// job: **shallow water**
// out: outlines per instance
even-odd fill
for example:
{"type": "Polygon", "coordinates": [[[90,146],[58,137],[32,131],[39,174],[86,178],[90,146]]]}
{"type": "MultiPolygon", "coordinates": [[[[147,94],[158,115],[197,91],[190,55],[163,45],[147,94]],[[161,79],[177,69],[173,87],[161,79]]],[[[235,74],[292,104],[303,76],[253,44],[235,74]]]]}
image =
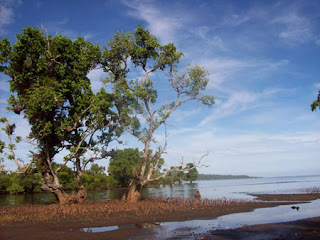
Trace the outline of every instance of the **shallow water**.
{"type": "MultiPolygon", "coordinates": [[[[203,198],[225,198],[230,199],[234,198],[249,199],[253,199],[254,197],[247,194],[254,193],[297,193],[299,189],[316,187],[320,187],[320,176],[305,176],[301,177],[289,177],[267,178],[234,179],[222,180],[215,180],[197,181],[191,184],[187,183],[171,186],[162,186],[158,188],[144,188],[141,194],[143,198],[158,197],[169,197],[192,198],[195,192],[199,190],[203,198]]],[[[11,195],[0,195],[0,205],[2,206],[28,204],[36,204],[41,203],[45,204],[52,203],[56,200],[52,194],[42,193],[37,193],[35,194],[11,195]]],[[[104,201],[112,199],[120,199],[122,195],[127,191],[123,189],[114,189],[116,190],[92,191],[88,192],[88,201],[104,201]]]]}
{"type": "Polygon", "coordinates": [[[202,234],[209,231],[215,230],[240,228],[247,225],[251,225],[273,223],[292,221],[308,218],[320,216],[320,199],[308,203],[288,205],[284,205],[270,208],[265,208],[257,209],[251,212],[239,213],[231,214],[208,220],[194,220],[179,222],[166,222],[162,223],[131,225],[112,226],[92,228],[82,228],[81,231],[94,233],[97,232],[107,232],[122,229],[136,227],[141,230],[139,235],[131,237],[131,239],[167,239],[183,235],[184,240],[188,238],[194,239],[193,237],[198,234],[202,234]],[[299,211],[291,208],[293,206],[298,206],[300,207],[299,211]],[[184,236],[189,233],[189,236],[184,236]]]}

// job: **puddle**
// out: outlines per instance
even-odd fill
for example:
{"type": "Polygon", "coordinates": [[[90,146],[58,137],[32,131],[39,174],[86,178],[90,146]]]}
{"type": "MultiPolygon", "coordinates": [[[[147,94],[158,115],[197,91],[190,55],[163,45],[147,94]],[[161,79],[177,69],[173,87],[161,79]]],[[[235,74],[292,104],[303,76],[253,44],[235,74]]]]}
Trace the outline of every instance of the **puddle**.
{"type": "Polygon", "coordinates": [[[119,226],[108,226],[106,227],[102,227],[86,228],[82,228],[81,231],[85,232],[92,233],[107,232],[117,230],[119,229],[119,226]]]}
{"type": "Polygon", "coordinates": [[[285,205],[269,208],[265,208],[257,209],[251,212],[239,213],[221,216],[215,219],[207,220],[193,220],[181,222],[173,222],[137,224],[104,227],[88,228],[82,228],[82,231],[87,232],[104,232],[113,231],[126,228],[137,228],[141,229],[141,235],[137,236],[133,236],[129,239],[166,239],[188,234],[194,235],[203,233],[214,230],[240,228],[247,225],[251,225],[273,223],[292,221],[308,218],[320,216],[320,199],[308,203],[285,205]],[[299,206],[299,211],[291,208],[294,206],[299,206]],[[148,227],[148,238],[145,238],[145,233],[148,227]]]}
{"type": "Polygon", "coordinates": [[[121,229],[134,228],[142,229],[149,228],[157,226],[161,226],[162,223],[154,222],[156,223],[150,223],[134,224],[130,224],[115,226],[107,226],[99,227],[85,228],[81,228],[80,231],[90,233],[108,232],[117,230],[121,229]]]}

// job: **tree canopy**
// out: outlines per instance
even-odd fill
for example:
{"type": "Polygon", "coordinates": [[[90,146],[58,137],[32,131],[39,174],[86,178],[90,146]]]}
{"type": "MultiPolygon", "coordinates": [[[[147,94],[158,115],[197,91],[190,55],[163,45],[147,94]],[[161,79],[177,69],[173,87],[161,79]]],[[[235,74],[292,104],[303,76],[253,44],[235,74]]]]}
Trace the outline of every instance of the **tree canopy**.
{"type": "MultiPolygon", "coordinates": [[[[131,127],[126,130],[137,138],[144,146],[143,153],[141,159],[141,166],[136,178],[132,183],[128,198],[133,200],[138,197],[141,187],[150,182],[158,180],[165,177],[170,171],[177,171],[177,169],[168,169],[166,173],[156,177],[153,174],[154,170],[158,168],[161,157],[166,148],[167,143],[165,139],[164,145],[157,148],[152,155],[149,154],[151,145],[155,131],[161,126],[166,124],[168,119],[176,109],[185,103],[193,101],[197,101],[209,106],[214,105],[214,97],[203,94],[209,81],[208,76],[208,72],[199,66],[192,67],[187,69],[180,74],[178,70],[178,63],[183,54],[177,50],[174,44],[161,45],[151,33],[140,26],[132,33],[116,33],[111,41],[109,41],[103,51],[101,63],[104,69],[109,75],[105,82],[111,83],[115,89],[121,86],[122,91],[136,99],[135,103],[132,107],[134,111],[131,120],[131,127]],[[175,97],[172,102],[157,108],[158,92],[154,85],[154,81],[151,77],[151,73],[160,72],[166,72],[167,76],[164,80],[169,81],[169,86],[175,97]],[[143,73],[141,77],[130,79],[129,75],[130,71],[138,71],[143,73]]],[[[178,171],[185,171],[184,167],[178,171]]]]}

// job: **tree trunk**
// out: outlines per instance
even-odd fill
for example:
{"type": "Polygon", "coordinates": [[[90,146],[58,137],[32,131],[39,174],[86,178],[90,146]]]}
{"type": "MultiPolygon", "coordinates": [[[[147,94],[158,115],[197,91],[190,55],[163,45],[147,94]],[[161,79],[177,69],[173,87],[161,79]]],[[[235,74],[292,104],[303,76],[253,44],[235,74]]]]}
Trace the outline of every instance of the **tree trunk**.
{"type": "Polygon", "coordinates": [[[43,176],[45,183],[41,183],[41,186],[42,190],[53,193],[59,203],[59,204],[64,205],[82,203],[86,201],[87,195],[87,194],[84,188],[82,188],[76,193],[72,192],[71,194],[66,193],[62,188],[56,175],[53,177],[54,181],[53,182],[48,172],[44,173],[43,172],[43,176]]]}
{"type": "Polygon", "coordinates": [[[80,185],[80,184],[82,180],[83,170],[82,172],[81,165],[81,161],[79,157],[77,157],[76,160],[76,175],[78,184],[80,185]]]}
{"type": "Polygon", "coordinates": [[[142,185],[140,184],[131,184],[129,191],[127,195],[126,199],[122,199],[125,200],[127,200],[129,202],[137,202],[140,196],[140,191],[142,187],[142,185]]]}

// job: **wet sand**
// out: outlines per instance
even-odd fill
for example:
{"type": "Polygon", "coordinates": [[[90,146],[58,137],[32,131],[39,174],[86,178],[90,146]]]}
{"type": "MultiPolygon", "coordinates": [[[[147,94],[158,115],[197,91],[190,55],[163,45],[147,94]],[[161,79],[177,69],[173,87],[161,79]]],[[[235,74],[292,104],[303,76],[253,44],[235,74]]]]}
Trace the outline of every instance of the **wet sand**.
{"type": "MultiPolygon", "coordinates": [[[[140,239],[152,239],[152,227],[145,228],[145,223],[165,222],[178,221],[184,221],[192,219],[212,219],[227,214],[252,211],[257,208],[271,207],[286,204],[292,204],[292,202],[282,202],[285,201],[299,201],[303,202],[315,199],[313,194],[303,194],[303,197],[297,194],[285,195],[277,195],[256,195],[261,199],[268,199],[267,202],[245,202],[241,201],[227,202],[221,204],[217,206],[193,208],[167,212],[150,212],[138,215],[133,213],[127,212],[123,214],[115,214],[104,218],[100,215],[88,219],[72,217],[46,219],[42,221],[26,221],[8,222],[0,226],[0,239],[34,239],[32,240],[43,239],[49,240],[68,239],[127,239],[131,238],[140,239]],[[105,226],[115,226],[121,226],[118,230],[96,233],[88,232],[84,232],[83,228],[105,226]]],[[[219,230],[197,235],[191,235],[186,228],[184,234],[171,239],[320,239],[319,232],[320,223],[319,222],[320,218],[313,218],[287,223],[268,224],[251,226],[233,230],[219,230]]],[[[8,216],[18,209],[12,208],[1,208],[2,214],[2,218],[8,216]],[[3,212],[9,209],[7,215],[3,212]]],[[[23,211],[23,207],[19,207],[18,211],[23,211]]],[[[319,194],[316,198],[320,198],[319,194]]]]}
{"type": "MultiPolygon", "coordinates": [[[[193,236],[193,239],[216,240],[231,240],[235,239],[244,240],[252,239],[265,240],[305,240],[320,240],[320,217],[305,219],[297,221],[280,223],[272,224],[266,224],[250,226],[237,229],[227,230],[219,230],[204,234],[200,234],[196,236],[193,236]]],[[[188,236],[181,236],[173,239],[188,239],[188,236]]]]}

